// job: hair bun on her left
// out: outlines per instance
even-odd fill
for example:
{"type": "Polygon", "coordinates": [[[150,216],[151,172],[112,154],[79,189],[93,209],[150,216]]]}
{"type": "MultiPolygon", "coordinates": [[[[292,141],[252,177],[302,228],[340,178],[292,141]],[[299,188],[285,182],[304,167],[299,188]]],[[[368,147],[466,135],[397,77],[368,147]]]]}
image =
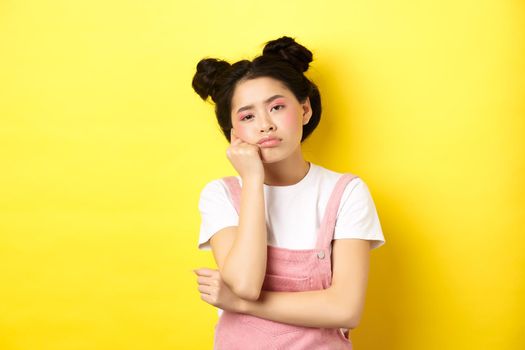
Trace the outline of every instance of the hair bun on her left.
{"type": "Polygon", "coordinates": [[[283,37],[273,40],[267,42],[263,50],[263,55],[268,56],[278,56],[289,62],[302,72],[306,72],[309,68],[309,64],[313,59],[313,53],[305,47],[298,43],[292,38],[284,35],[283,37]]]}

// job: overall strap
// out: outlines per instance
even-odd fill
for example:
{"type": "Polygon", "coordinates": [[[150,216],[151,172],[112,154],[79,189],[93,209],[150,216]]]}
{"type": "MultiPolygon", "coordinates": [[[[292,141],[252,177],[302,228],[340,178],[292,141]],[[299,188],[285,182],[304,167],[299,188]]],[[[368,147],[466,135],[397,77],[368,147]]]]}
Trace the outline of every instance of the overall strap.
{"type": "MultiPolygon", "coordinates": [[[[316,245],[316,249],[331,248],[331,240],[332,242],[339,207],[343,192],[350,181],[358,177],[359,176],[349,173],[344,173],[338,180],[333,189],[326,207],[324,215],[320,226],[316,245]]],[[[240,211],[240,205],[241,187],[238,178],[234,176],[223,177],[222,179],[228,188],[230,198],[238,214],[240,211]]]]}
{"type": "Polygon", "coordinates": [[[344,173],[338,180],[332,192],[326,207],[319,231],[316,247],[318,249],[331,248],[331,244],[337,218],[337,215],[342,195],[348,183],[359,176],[348,173],[344,173]]]}
{"type": "Polygon", "coordinates": [[[236,210],[238,215],[239,215],[240,211],[240,203],[241,189],[239,181],[237,177],[233,176],[228,176],[221,179],[224,181],[228,188],[229,194],[229,196],[236,210]]]}

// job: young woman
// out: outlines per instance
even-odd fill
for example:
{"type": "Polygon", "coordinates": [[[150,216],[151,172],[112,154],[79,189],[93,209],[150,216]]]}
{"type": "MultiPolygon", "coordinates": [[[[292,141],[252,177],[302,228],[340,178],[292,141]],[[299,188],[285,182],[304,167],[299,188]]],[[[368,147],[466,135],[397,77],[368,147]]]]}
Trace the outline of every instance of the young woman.
{"type": "Polygon", "coordinates": [[[199,249],[212,250],[219,270],[203,268],[195,270],[201,299],[219,309],[219,321],[215,327],[214,350],[285,349],[352,349],[347,332],[359,324],[364,306],[368,275],[370,250],[381,246],[385,241],[372,197],[364,181],[355,175],[335,172],[304,159],[301,144],[315,129],[321,118],[321,98],[316,85],[304,76],[312,59],[312,53],[293,39],[287,36],[267,42],[262,54],[251,61],[242,60],[231,65],[223,60],[208,58],[200,60],[192,84],[194,89],[205,102],[210,95],[215,104],[215,113],[222,131],[230,144],[226,151],[227,157],[239,175],[212,180],[201,191],[199,205],[202,220],[200,230],[199,249]]]}

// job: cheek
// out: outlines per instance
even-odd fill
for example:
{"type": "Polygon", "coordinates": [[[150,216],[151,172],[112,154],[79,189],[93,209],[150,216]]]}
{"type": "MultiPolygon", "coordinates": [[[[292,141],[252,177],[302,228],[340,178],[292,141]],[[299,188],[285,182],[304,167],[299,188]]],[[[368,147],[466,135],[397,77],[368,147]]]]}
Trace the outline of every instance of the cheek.
{"type": "Polygon", "coordinates": [[[296,113],[291,112],[284,115],[282,119],[282,126],[287,129],[290,130],[298,129],[298,128],[303,126],[299,125],[298,127],[299,121],[299,119],[296,113]]]}
{"type": "Polygon", "coordinates": [[[238,124],[235,128],[235,130],[234,131],[237,136],[244,139],[249,135],[249,128],[241,124],[240,125],[238,124]]]}

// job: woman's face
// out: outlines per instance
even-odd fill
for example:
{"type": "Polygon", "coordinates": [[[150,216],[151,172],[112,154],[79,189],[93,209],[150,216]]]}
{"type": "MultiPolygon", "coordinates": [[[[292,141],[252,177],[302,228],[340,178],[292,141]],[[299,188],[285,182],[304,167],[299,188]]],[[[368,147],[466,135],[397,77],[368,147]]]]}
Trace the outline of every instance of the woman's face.
{"type": "Polygon", "coordinates": [[[262,139],[268,137],[275,137],[281,141],[271,144],[267,143],[260,146],[263,163],[275,162],[287,158],[300,147],[303,125],[308,122],[312,114],[309,98],[303,104],[298,101],[293,93],[280,81],[269,77],[260,77],[253,79],[245,80],[238,83],[234,90],[232,101],[232,109],[231,114],[233,131],[237,137],[250,144],[257,144],[262,139]]]}

